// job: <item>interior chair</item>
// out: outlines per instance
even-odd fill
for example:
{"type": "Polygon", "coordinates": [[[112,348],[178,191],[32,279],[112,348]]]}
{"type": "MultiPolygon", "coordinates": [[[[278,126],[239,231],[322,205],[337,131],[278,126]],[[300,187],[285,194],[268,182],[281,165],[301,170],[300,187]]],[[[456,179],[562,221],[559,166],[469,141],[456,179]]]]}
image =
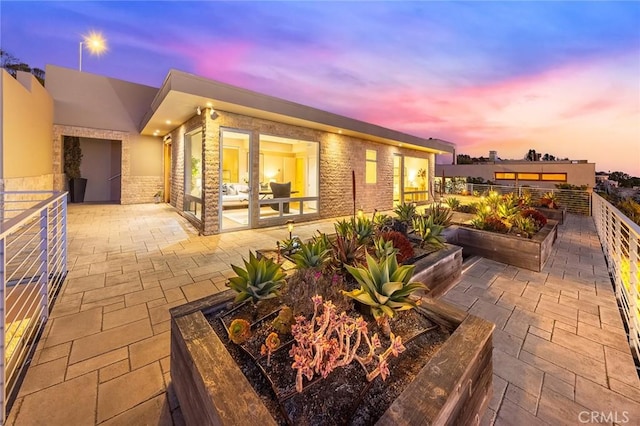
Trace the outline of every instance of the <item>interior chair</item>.
{"type": "MultiPolygon", "coordinates": [[[[274,199],[281,198],[291,198],[291,182],[282,183],[270,182],[270,186],[272,193],[274,199]]],[[[289,213],[290,209],[290,203],[286,202],[288,203],[283,203],[283,213],[289,213]]],[[[274,210],[279,211],[279,204],[270,204],[270,207],[274,210]]]]}

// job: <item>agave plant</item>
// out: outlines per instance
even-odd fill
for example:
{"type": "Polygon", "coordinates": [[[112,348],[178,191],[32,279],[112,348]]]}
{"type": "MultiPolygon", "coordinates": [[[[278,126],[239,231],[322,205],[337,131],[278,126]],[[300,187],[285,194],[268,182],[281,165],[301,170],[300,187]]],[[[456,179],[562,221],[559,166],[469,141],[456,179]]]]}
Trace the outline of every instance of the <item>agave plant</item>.
{"type": "Polygon", "coordinates": [[[327,247],[325,242],[322,238],[317,240],[312,240],[307,243],[303,243],[300,247],[300,250],[291,256],[291,258],[296,265],[298,269],[311,268],[316,268],[324,266],[329,259],[331,252],[327,247]]]}
{"type": "Polygon", "coordinates": [[[458,207],[459,208],[461,203],[459,199],[454,197],[449,198],[445,199],[445,203],[447,204],[450,209],[455,211],[458,207]]]}
{"type": "Polygon", "coordinates": [[[333,256],[338,268],[348,265],[354,265],[362,260],[363,260],[363,246],[359,244],[357,238],[353,236],[344,237],[337,234],[335,242],[332,243],[333,256]]]}
{"type": "Polygon", "coordinates": [[[417,306],[417,302],[410,297],[416,290],[428,288],[423,284],[418,282],[410,282],[416,265],[398,266],[395,256],[388,256],[378,262],[371,256],[367,254],[366,258],[367,268],[346,266],[347,270],[356,280],[360,284],[360,288],[349,292],[343,291],[343,294],[371,307],[371,311],[375,319],[386,328],[388,327],[388,319],[394,317],[397,311],[409,310],[417,306]]]}
{"type": "Polygon", "coordinates": [[[502,219],[507,222],[511,223],[516,215],[518,215],[520,210],[518,204],[518,200],[511,194],[507,194],[509,195],[504,196],[502,200],[498,203],[495,211],[498,217],[502,219]]]}
{"type": "Polygon", "coordinates": [[[537,232],[536,223],[532,217],[526,217],[519,215],[514,217],[513,225],[525,238],[531,238],[531,236],[537,232]]]}
{"type": "Polygon", "coordinates": [[[251,252],[249,254],[249,261],[243,259],[246,270],[240,267],[232,264],[231,266],[237,276],[229,279],[227,286],[238,293],[234,302],[240,302],[249,299],[254,303],[259,301],[276,297],[280,288],[285,282],[285,274],[282,269],[281,265],[266,257],[259,259],[251,252]]]}
{"type": "Polygon", "coordinates": [[[334,223],[334,227],[337,235],[340,236],[344,237],[348,237],[353,234],[353,222],[345,219],[341,219],[334,223]]]}
{"type": "Polygon", "coordinates": [[[351,227],[357,239],[360,244],[366,244],[370,240],[374,233],[374,229],[373,222],[369,219],[365,217],[362,218],[352,219],[352,223],[351,227]]]}
{"type": "Polygon", "coordinates": [[[411,223],[412,218],[416,215],[416,205],[412,203],[406,204],[408,203],[401,203],[395,207],[394,212],[398,217],[399,220],[407,223],[411,223]]]}
{"type": "Polygon", "coordinates": [[[398,250],[394,246],[393,241],[388,241],[381,237],[374,240],[374,254],[377,259],[382,259],[389,256],[397,254],[398,250]]]}
{"type": "Polygon", "coordinates": [[[441,234],[444,229],[444,226],[434,223],[433,217],[418,216],[413,219],[412,223],[415,233],[420,237],[421,241],[420,247],[424,248],[427,246],[437,249],[444,247],[445,239],[441,234]]]}
{"type": "Polygon", "coordinates": [[[425,216],[432,217],[434,223],[446,227],[450,226],[453,214],[450,208],[445,207],[440,203],[435,203],[425,210],[425,216]]]}

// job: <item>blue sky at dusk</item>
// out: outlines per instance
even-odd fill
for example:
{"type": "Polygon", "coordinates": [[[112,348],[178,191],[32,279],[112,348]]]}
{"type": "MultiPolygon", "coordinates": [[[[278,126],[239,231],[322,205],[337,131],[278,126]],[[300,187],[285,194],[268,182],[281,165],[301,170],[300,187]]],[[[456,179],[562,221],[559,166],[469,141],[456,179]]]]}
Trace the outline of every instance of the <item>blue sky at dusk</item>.
{"type": "Polygon", "coordinates": [[[47,63],[77,69],[79,41],[91,30],[100,31],[108,41],[109,51],[99,58],[83,53],[83,71],[159,87],[171,67],[424,137],[438,137],[458,144],[458,152],[480,157],[495,149],[502,158],[522,158],[531,147],[542,153],[596,162],[596,170],[622,170],[640,177],[640,2],[579,2],[575,1],[511,2],[206,2],[16,2],[0,1],[0,47],[33,66],[43,68],[47,63]]]}

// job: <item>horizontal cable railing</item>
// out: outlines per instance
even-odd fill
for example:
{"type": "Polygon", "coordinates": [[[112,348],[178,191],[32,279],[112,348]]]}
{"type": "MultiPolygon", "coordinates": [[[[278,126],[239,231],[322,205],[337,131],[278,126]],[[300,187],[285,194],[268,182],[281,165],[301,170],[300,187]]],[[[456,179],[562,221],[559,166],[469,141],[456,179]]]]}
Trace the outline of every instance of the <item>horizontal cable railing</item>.
{"type": "Polygon", "coordinates": [[[466,183],[466,193],[481,195],[492,191],[504,194],[511,193],[515,193],[519,196],[527,192],[531,195],[532,200],[539,200],[545,193],[552,192],[555,194],[558,203],[561,207],[566,208],[567,212],[582,215],[591,215],[591,192],[586,190],[557,189],[523,186],[509,186],[466,183]]]}
{"type": "Polygon", "coordinates": [[[609,272],[613,280],[616,297],[618,301],[628,329],[629,341],[634,357],[640,361],[640,230],[640,226],[634,223],[615,207],[599,195],[593,193],[593,218],[602,247],[607,261],[609,272]]]}
{"type": "Polygon", "coordinates": [[[16,396],[19,379],[29,362],[39,335],[43,329],[56,295],[66,276],[67,264],[66,193],[46,191],[26,192],[0,192],[0,200],[2,220],[0,226],[0,278],[2,282],[0,304],[0,331],[2,335],[0,342],[4,355],[0,361],[2,386],[3,392],[0,393],[0,424],[2,424],[9,407],[8,402],[16,396]]]}

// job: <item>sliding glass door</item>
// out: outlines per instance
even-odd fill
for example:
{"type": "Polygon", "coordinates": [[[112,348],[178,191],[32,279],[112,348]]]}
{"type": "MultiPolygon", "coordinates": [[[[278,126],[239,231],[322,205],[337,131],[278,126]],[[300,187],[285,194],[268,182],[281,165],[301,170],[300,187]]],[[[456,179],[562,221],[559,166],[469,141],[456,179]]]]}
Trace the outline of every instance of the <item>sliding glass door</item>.
{"type": "Polygon", "coordinates": [[[221,231],[226,231],[247,228],[251,227],[251,209],[252,201],[250,160],[251,156],[251,133],[246,131],[225,129],[221,130],[220,141],[220,205],[219,215],[221,231]]]}
{"type": "Polygon", "coordinates": [[[429,159],[405,156],[401,154],[395,154],[393,160],[393,196],[394,206],[403,203],[417,203],[426,202],[429,198],[428,194],[429,182],[429,159]]]}

